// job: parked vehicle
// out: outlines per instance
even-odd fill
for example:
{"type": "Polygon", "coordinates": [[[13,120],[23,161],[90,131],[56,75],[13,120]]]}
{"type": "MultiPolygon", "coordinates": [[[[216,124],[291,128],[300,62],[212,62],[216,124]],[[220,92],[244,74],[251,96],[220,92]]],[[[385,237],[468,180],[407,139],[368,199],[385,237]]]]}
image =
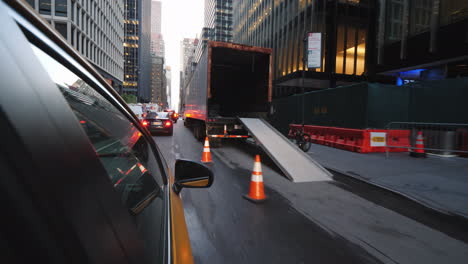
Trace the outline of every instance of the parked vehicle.
{"type": "Polygon", "coordinates": [[[0,198],[4,207],[1,235],[3,263],[48,263],[52,264],[77,263],[194,263],[185,220],[182,201],[179,195],[182,188],[208,188],[213,182],[213,173],[201,163],[178,159],[172,174],[153,139],[124,101],[91,64],[72,47],[43,19],[24,1],[0,1],[0,46],[3,55],[0,64],[0,77],[2,81],[0,100],[0,123],[2,130],[0,161],[0,198]]]}
{"type": "Polygon", "coordinates": [[[270,71],[272,62],[271,55],[271,49],[228,43],[209,41],[205,50],[193,74],[186,87],[184,111],[185,117],[184,125],[193,128],[195,137],[201,140],[207,135],[214,139],[247,136],[247,132],[236,117],[265,117],[269,111],[272,97],[272,81],[270,71]]]}

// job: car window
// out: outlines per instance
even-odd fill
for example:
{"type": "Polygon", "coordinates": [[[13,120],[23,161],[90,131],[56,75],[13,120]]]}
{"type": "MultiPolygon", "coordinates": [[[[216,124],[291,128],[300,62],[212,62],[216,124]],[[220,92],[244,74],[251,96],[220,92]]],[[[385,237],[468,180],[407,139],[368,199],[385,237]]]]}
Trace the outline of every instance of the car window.
{"type": "Polygon", "coordinates": [[[158,116],[157,113],[151,112],[147,115],[148,120],[149,119],[153,119],[157,117],[158,116]]]}
{"type": "Polygon", "coordinates": [[[168,113],[162,112],[158,112],[157,114],[158,118],[167,118],[168,117],[168,113]]]}
{"type": "Polygon", "coordinates": [[[86,82],[64,66],[35,46],[31,46],[42,64],[63,95],[76,116],[91,142],[115,189],[120,195],[122,203],[125,207],[129,192],[136,188],[144,186],[134,186],[141,183],[138,179],[146,172],[152,174],[161,189],[158,196],[142,213],[135,217],[135,222],[144,242],[146,252],[151,255],[152,259],[158,259],[162,256],[164,227],[163,227],[165,212],[163,177],[159,166],[149,144],[142,134],[124,114],[86,82]]]}

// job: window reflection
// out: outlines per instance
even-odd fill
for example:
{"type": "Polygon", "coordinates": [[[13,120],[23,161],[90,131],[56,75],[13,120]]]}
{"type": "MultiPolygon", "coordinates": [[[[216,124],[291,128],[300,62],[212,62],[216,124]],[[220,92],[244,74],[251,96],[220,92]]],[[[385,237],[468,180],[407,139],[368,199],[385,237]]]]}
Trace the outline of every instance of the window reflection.
{"type": "Polygon", "coordinates": [[[67,1],[69,0],[55,0],[55,15],[58,16],[63,16],[63,17],[67,16],[67,1]]]}
{"type": "MultiPolygon", "coordinates": [[[[54,81],[78,119],[83,129],[93,146],[114,187],[121,196],[122,202],[125,206],[129,193],[135,188],[135,184],[141,176],[148,170],[155,175],[159,175],[159,171],[153,157],[151,167],[149,164],[150,150],[146,141],[138,129],[114,106],[101,95],[92,87],[72,72],[37,48],[33,46],[33,49],[51,78],[54,81]]],[[[157,177],[158,185],[162,185],[162,178],[157,177]]]]}
{"type": "Polygon", "coordinates": [[[39,12],[40,14],[49,15],[51,14],[51,0],[39,0],[39,12]]]}
{"type": "Polygon", "coordinates": [[[366,42],[366,30],[353,26],[348,26],[346,30],[344,25],[338,26],[337,44],[336,63],[335,72],[339,74],[346,74],[351,75],[353,74],[360,75],[364,72],[365,68],[365,56],[366,50],[365,46],[366,42]]]}

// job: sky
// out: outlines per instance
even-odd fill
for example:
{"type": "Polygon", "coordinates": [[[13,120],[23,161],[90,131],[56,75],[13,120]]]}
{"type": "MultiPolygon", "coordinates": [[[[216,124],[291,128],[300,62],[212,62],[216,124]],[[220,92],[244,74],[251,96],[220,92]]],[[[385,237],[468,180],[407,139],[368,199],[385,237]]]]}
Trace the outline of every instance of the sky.
{"type": "Polygon", "coordinates": [[[177,110],[179,98],[179,72],[181,67],[180,62],[180,42],[185,38],[195,38],[202,30],[204,18],[204,0],[160,0],[162,3],[162,32],[165,43],[165,55],[166,65],[171,66],[171,107],[177,110]]]}

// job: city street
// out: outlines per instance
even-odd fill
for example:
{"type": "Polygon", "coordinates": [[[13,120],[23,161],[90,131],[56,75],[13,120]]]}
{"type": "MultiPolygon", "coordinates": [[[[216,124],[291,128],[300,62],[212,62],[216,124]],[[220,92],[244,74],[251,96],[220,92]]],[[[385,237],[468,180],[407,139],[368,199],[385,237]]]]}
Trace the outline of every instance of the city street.
{"type": "Polygon", "coordinates": [[[1,70],[0,123],[3,137],[0,156],[0,197],[6,207],[0,236],[3,264],[44,263],[192,264],[196,263],[361,264],[468,264],[468,37],[468,0],[359,1],[211,0],[127,0],[103,1],[73,0],[0,0],[0,47],[2,51],[1,70]]]}
{"type": "MultiPolygon", "coordinates": [[[[468,225],[464,220],[431,211],[411,201],[335,173],[333,182],[292,183],[283,176],[269,158],[254,146],[244,143],[231,141],[219,148],[211,149],[214,162],[211,166],[215,175],[214,185],[208,189],[183,189],[182,196],[185,208],[185,214],[196,263],[464,263],[468,256],[468,225]],[[253,156],[257,152],[262,155],[264,180],[266,188],[265,192],[269,199],[264,204],[253,204],[241,197],[248,192],[253,156]]],[[[193,134],[180,121],[174,126],[174,136],[155,136],[155,140],[169,165],[173,168],[175,159],[180,158],[200,160],[203,146],[193,138],[193,134]]]]}

